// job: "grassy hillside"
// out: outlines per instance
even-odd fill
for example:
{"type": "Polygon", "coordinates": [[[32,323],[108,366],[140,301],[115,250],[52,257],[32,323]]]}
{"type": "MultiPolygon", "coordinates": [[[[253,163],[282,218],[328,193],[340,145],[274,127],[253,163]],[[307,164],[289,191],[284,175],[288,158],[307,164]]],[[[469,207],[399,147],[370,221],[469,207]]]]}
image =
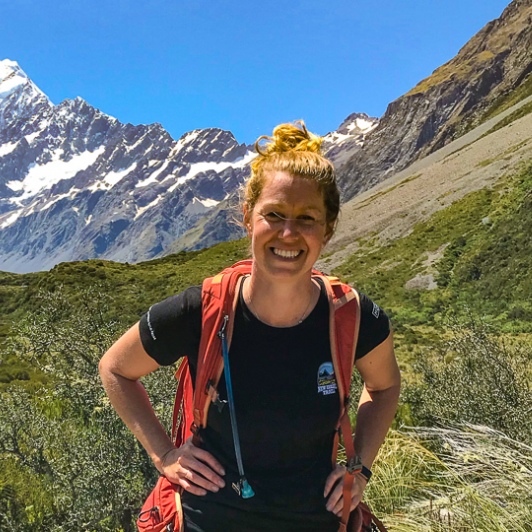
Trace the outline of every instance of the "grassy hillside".
{"type": "MultiPolygon", "coordinates": [[[[86,291],[90,288],[96,295],[100,293],[111,296],[108,318],[122,323],[123,329],[132,324],[154,303],[180,291],[188,286],[201,283],[204,278],[247,256],[248,246],[246,239],[213,246],[206,250],[181,253],[138,264],[125,264],[102,260],[92,260],[60,264],[49,271],[22,275],[0,272],[0,295],[2,302],[0,309],[0,348],[6,343],[13,323],[17,322],[29,312],[37,311],[42,304],[41,297],[48,293],[61,292],[72,304],[74,308],[82,308],[86,303],[86,291]]],[[[26,380],[35,375],[32,367],[11,356],[0,366],[0,383],[20,379],[26,380]]]]}
{"type": "Polygon", "coordinates": [[[503,176],[493,189],[483,189],[469,194],[449,207],[436,213],[428,221],[415,225],[408,236],[394,241],[385,246],[379,246],[377,238],[366,238],[357,252],[349,257],[335,272],[372,296],[391,312],[396,326],[408,328],[413,325],[434,324],[448,313],[463,315],[473,312],[484,317],[506,331],[532,332],[532,281],[529,275],[532,264],[532,164],[525,164],[516,174],[503,176]]]}
{"type": "Polygon", "coordinates": [[[0,315],[6,324],[9,319],[34,309],[34,296],[40,289],[53,291],[60,287],[74,299],[81,288],[92,286],[98,286],[110,291],[120,303],[120,308],[115,309],[128,319],[138,318],[153,302],[175,293],[192,284],[200,284],[205,277],[233,262],[246,256],[248,245],[245,240],[222,243],[205,250],[180,253],[137,264],[120,263],[98,259],[85,261],[60,263],[49,271],[22,275],[0,272],[0,287],[6,294],[0,315]]]}

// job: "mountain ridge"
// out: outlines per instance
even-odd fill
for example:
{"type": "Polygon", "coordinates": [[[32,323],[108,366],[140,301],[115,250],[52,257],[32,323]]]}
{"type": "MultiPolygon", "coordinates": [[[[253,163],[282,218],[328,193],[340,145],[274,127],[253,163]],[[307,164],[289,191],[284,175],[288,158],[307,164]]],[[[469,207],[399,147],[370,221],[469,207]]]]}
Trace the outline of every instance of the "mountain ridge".
{"type": "MultiPolygon", "coordinates": [[[[159,124],[141,125],[124,124],[96,109],[79,97],[53,105],[35,86],[14,61],[2,61],[0,65],[0,109],[4,109],[3,126],[0,130],[0,269],[21,272],[49,269],[59,262],[95,258],[132,262],[146,260],[169,252],[174,241],[191,229],[205,227],[207,232],[198,236],[192,247],[199,247],[242,236],[241,228],[230,222],[230,216],[215,207],[237,197],[239,188],[248,174],[248,164],[255,155],[250,146],[238,143],[231,132],[215,128],[198,129],[185,133],[176,142],[159,124]]],[[[363,142],[365,132],[377,121],[365,115],[352,114],[343,124],[341,134],[326,136],[325,143],[329,151],[340,145],[343,151],[355,152],[363,142]]]]}
{"type": "Polygon", "coordinates": [[[377,127],[367,137],[364,150],[355,154],[338,169],[339,181],[342,186],[344,199],[350,199],[359,193],[370,188],[389,176],[402,170],[415,160],[423,157],[440,148],[480,123],[489,108],[497,99],[514,91],[528,79],[532,70],[532,2],[528,0],[515,0],[508,5],[499,18],[488,23],[463,46],[455,57],[437,69],[404,95],[389,104],[377,127]]]}

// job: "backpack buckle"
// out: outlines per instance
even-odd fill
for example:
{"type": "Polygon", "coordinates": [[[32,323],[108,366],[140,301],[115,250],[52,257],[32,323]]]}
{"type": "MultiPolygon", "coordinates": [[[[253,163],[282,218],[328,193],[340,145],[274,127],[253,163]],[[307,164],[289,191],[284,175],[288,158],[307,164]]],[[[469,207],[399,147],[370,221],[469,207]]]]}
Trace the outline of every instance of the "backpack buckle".
{"type": "Polygon", "coordinates": [[[214,382],[211,378],[207,383],[205,391],[206,395],[210,397],[211,401],[217,408],[220,413],[222,412],[223,408],[228,401],[221,399],[217,390],[214,385],[214,382]]]}
{"type": "Polygon", "coordinates": [[[352,475],[361,471],[363,466],[360,456],[356,455],[356,456],[349,459],[347,463],[347,472],[352,475]]]}
{"type": "Polygon", "coordinates": [[[224,407],[227,403],[227,401],[225,400],[220,399],[220,398],[221,397],[217,396],[213,403],[217,408],[218,412],[221,413],[224,407]]]}

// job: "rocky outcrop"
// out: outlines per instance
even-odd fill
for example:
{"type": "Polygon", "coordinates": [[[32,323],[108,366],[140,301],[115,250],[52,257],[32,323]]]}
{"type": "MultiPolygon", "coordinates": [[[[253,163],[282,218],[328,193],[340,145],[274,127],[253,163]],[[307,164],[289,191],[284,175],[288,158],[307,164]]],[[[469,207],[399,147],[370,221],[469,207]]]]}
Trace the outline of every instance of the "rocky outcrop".
{"type": "Polygon", "coordinates": [[[356,152],[338,169],[339,177],[344,193],[344,199],[348,199],[408,166],[412,162],[442,147],[482,121],[488,110],[529,80],[528,76],[532,69],[532,2],[528,0],[515,0],[505,9],[500,18],[489,23],[468,42],[453,59],[439,68],[405,95],[390,104],[376,128],[368,134],[363,149],[356,152]]]}

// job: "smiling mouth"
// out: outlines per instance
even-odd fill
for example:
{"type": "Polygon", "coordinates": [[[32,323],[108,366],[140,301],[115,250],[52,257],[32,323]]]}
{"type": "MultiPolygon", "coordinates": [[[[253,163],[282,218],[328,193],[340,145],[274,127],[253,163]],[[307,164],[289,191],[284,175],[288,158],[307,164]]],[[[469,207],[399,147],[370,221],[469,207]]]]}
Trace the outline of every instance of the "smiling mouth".
{"type": "Polygon", "coordinates": [[[277,248],[271,248],[273,253],[278,256],[284,258],[292,259],[298,257],[302,252],[302,250],[291,250],[293,251],[279,249],[277,248]]]}

